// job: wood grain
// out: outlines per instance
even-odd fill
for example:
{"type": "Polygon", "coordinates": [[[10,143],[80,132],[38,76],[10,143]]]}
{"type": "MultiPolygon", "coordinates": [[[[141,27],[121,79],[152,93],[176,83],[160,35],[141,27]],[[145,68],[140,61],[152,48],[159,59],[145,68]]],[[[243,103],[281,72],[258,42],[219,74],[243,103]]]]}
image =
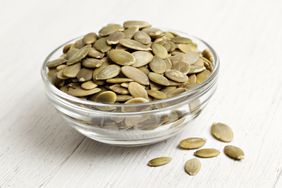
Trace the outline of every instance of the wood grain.
{"type": "Polygon", "coordinates": [[[3,0],[0,7],[0,58],[1,62],[0,79],[2,85],[0,95],[0,187],[141,187],[282,187],[282,78],[281,74],[282,66],[281,58],[282,40],[282,1],[251,0],[247,1],[242,0],[186,1],[150,0],[134,1],[127,0],[81,1],[52,0],[46,1],[27,0],[23,1],[15,0],[11,1],[3,0]],[[95,31],[108,22],[121,22],[128,19],[137,19],[146,20],[159,27],[171,28],[198,36],[209,42],[217,51],[221,59],[220,78],[217,91],[204,112],[179,135],[166,141],[151,146],[136,148],[122,148],[105,145],[86,138],[70,128],[49,103],[44,95],[43,85],[40,76],[40,67],[47,54],[64,41],[90,31],[95,31]],[[207,138],[207,147],[215,147],[222,150],[225,145],[213,139],[209,133],[209,127],[213,121],[222,121],[231,125],[236,135],[233,144],[245,149],[246,159],[241,162],[232,161],[222,154],[217,158],[202,160],[202,169],[196,177],[190,177],[184,172],[183,167],[186,160],[192,157],[192,152],[175,149],[179,140],[188,136],[199,136],[207,138]],[[168,155],[173,157],[171,164],[158,168],[150,168],[146,166],[147,160],[160,155],[168,155]]]}

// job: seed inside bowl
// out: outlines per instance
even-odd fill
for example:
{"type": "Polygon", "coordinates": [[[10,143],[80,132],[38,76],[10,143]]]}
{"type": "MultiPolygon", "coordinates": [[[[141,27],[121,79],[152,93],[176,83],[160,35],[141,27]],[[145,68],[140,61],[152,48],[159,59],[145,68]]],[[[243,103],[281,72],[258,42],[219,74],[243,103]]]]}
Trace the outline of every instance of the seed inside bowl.
{"type": "Polygon", "coordinates": [[[49,71],[48,76],[50,81],[60,90],[70,95],[88,100],[105,103],[132,103],[136,98],[145,102],[173,97],[191,89],[207,80],[213,71],[214,62],[214,58],[209,49],[200,50],[195,42],[190,39],[172,32],[159,29],[144,21],[127,21],[122,24],[109,24],[100,29],[97,33],[93,32],[88,33],[78,40],[63,47],[62,55],[56,59],[50,60],[47,64],[49,71]],[[100,100],[104,93],[109,93],[112,95],[104,95],[112,98],[100,100]]]}

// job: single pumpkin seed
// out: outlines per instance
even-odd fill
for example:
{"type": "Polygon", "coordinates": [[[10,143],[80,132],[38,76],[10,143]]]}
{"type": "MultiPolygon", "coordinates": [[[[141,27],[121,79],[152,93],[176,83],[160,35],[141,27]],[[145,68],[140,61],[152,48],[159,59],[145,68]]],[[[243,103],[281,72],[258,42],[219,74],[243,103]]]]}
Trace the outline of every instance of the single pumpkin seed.
{"type": "Polygon", "coordinates": [[[81,88],[88,90],[90,90],[95,88],[98,86],[92,81],[88,81],[86,82],[85,82],[81,84],[81,88]]]}
{"type": "Polygon", "coordinates": [[[120,102],[124,102],[129,100],[133,98],[132,96],[128,95],[117,95],[117,97],[116,101],[120,102]]]}
{"type": "Polygon", "coordinates": [[[110,79],[105,80],[107,81],[105,82],[110,83],[118,84],[126,82],[131,82],[134,80],[127,78],[114,78],[110,79]]]}
{"type": "Polygon", "coordinates": [[[172,69],[177,70],[181,72],[186,75],[187,74],[189,73],[190,69],[190,65],[188,63],[182,62],[177,62],[173,64],[172,69]]]}
{"type": "Polygon", "coordinates": [[[188,38],[177,36],[173,38],[172,37],[172,41],[179,44],[191,44],[192,42],[192,40],[188,38]]]}
{"type": "Polygon", "coordinates": [[[150,67],[152,71],[156,73],[160,73],[160,74],[165,72],[166,70],[166,64],[164,60],[159,57],[155,56],[154,56],[152,60],[149,64],[150,67]]]}
{"type": "Polygon", "coordinates": [[[125,104],[135,104],[149,102],[149,100],[144,98],[139,97],[137,98],[133,98],[126,101],[125,104]]]}
{"type": "Polygon", "coordinates": [[[199,159],[195,158],[191,159],[187,161],[186,161],[185,165],[184,169],[185,167],[185,172],[189,174],[190,176],[194,176],[197,175],[201,168],[201,163],[199,159]]]}
{"type": "Polygon", "coordinates": [[[150,52],[142,51],[136,51],[131,54],[135,57],[135,63],[131,66],[137,67],[141,67],[147,64],[152,61],[153,57],[153,56],[150,52]]]}
{"type": "Polygon", "coordinates": [[[77,64],[70,65],[64,68],[63,71],[63,75],[69,78],[75,78],[79,72],[81,68],[81,64],[79,63],[75,63],[77,64]]]}
{"type": "Polygon", "coordinates": [[[168,92],[166,92],[167,96],[169,97],[173,97],[178,95],[186,91],[186,89],[184,88],[175,88],[177,89],[171,90],[168,92]]]}
{"type": "Polygon", "coordinates": [[[165,76],[170,79],[177,82],[184,82],[188,81],[188,77],[186,75],[179,71],[175,70],[168,70],[165,72],[165,76]]]}
{"type": "Polygon", "coordinates": [[[148,163],[147,165],[151,167],[156,167],[165,165],[169,163],[172,159],[171,157],[156,157],[158,158],[151,159],[148,163]]]}
{"type": "Polygon", "coordinates": [[[121,25],[117,24],[108,24],[108,25],[104,27],[99,31],[99,35],[103,37],[104,36],[110,35],[111,34],[117,31],[123,31],[123,27],[121,25]]]}
{"type": "Polygon", "coordinates": [[[134,35],[134,40],[135,40],[141,43],[147,45],[145,44],[149,44],[151,43],[151,39],[149,35],[143,31],[137,31],[134,35]]]}
{"type": "Polygon", "coordinates": [[[108,61],[103,61],[102,65],[94,70],[93,73],[93,80],[95,81],[96,80],[96,76],[104,69],[108,66],[109,66],[109,65],[108,61]]]}
{"type": "Polygon", "coordinates": [[[120,42],[120,44],[128,48],[136,50],[142,50],[147,51],[152,49],[150,47],[143,44],[137,41],[130,39],[121,39],[120,42]]]}
{"type": "Polygon", "coordinates": [[[121,69],[122,73],[127,77],[143,85],[149,85],[149,80],[146,74],[145,74],[141,71],[138,69],[134,67],[128,66],[123,66],[121,69]]]}
{"type": "Polygon", "coordinates": [[[85,45],[82,39],[77,40],[74,44],[74,47],[78,49],[80,49],[84,47],[85,45]]]}
{"type": "Polygon", "coordinates": [[[122,87],[118,84],[114,84],[114,85],[109,86],[110,89],[116,93],[119,94],[125,95],[129,93],[128,90],[122,87]]]}
{"type": "Polygon", "coordinates": [[[137,98],[137,97],[148,98],[148,96],[147,92],[144,87],[145,86],[143,86],[136,82],[130,82],[128,88],[129,93],[134,97],[137,98]]]}
{"type": "Polygon", "coordinates": [[[125,38],[125,34],[122,32],[119,31],[115,32],[109,35],[108,39],[107,37],[107,42],[109,45],[118,44],[121,39],[125,38]]]}
{"type": "MultiPolygon", "coordinates": [[[[121,83],[121,86],[125,88],[128,88],[129,84],[130,83],[121,83]]],[[[133,81],[133,80],[132,79],[132,81],[133,81]]]]}
{"type": "Polygon", "coordinates": [[[125,38],[131,39],[138,30],[138,27],[132,27],[128,28],[123,31],[125,35],[125,38]]]}
{"type": "Polygon", "coordinates": [[[238,147],[230,145],[228,145],[224,147],[224,153],[229,157],[235,160],[240,160],[244,159],[244,155],[245,155],[242,149],[238,147]]]}
{"type": "Polygon", "coordinates": [[[111,48],[112,47],[108,45],[106,41],[108,39],[104,38],[102,38],[98,39],[94,44],[94,47],[101,52],[104,52],[102,53],[109,51],[111,48]]]}
{"type": "Polygon", "coordinates": [[[124,27],[127,28],[135,27],[138,28],[151,27],[151,24],[147,23],[149,22],[142,21],[132,20],[128,20],[130,21],[125,21],[123,24],[124,27]]]}
{"type": "Polygon", "coordinates": [[[48,62],[47,65],[48,68],[54,68],[66,62],[67,61],[63,58],[59,58],[48,62]]]}
{"type": "Polygon", "coordinates": [[[211,133],[213,136],[215,138],[220,141],[225,142],[231,142],[233,139],[233,132],[231,128],[227,125],[223,123],[213,123],[211,127],[211,133]]]}
{"type": "Polygon", "coordinates": [[[78,81],[83,82],[88,81],[92,79],[93,71],[89,69],[83,68],[78,72],[78,73],[76,77],[77,77],[78,81]]]}
{"type": "Polygon", "coordinates": [[[177,47],[179,50],[185,53],[187,53],[191,51],[195,51],[197,48],[197,46],[193,43],[189,44],[178,44],[177,47]]]}
{"type": "Polygon", "coordinates": [[[102,92],[96,96],[95,100],[96,102],[107,103],[114,103],[116,100],[116,94],[114,92],[110,91],[105,91],[103,92],[102,92]]]}
{"type": "Polygon", "coordinates": [[[94,43],[97,39],[97,37],[96,33],[91,32],[91,33],[86,34],[83,38],[82,41],[83,39],[84,44],[90,44],[94,43]]]}
{"type": "Polygon", "coordinates": [[[68,44],[64,46],[63,49],[63,53],[66,54],[70,49],[73,45],[74,44],[68,44]]]}
{"type": "Polygon", "coordinates": [[[100,67],[103,63],[105,61],[99,60],[101,59],[89,58],[85,58],[82,62],[82,66],[86,67],[87,68],[95,68],[100,67]]]}
{"type": "Polygon", "coordinates": [[[96,88],[87,90],[88,89],[83,89],[80,87],[76,87],[74,88],[70,87],[67,92],[69,94],[73,96],[80,97],[82,97],[92,95],[101,91],[101,89],[100,88],[96,88]]]}
{"type": "Polygon", "coordinates": [[[91,45],[87,45],[82,48],[74,52],[72,56],[71,55],[67,62],[67,65],[71,65],[76,63],[83,59],[85,57],[86,57],[91,47],[91,45]]]}
{"type": "Polygon", "coordinates": [[[203,57],[204,57],[210,61],[211,62],[213,62],[214,59],[212,53],[209,49],[205,49],[202,53],[203,57]]]}
{"type": "Polygon", "coordinates": [[[149,27],[151,28],[145,28],[141,30],[145,32],[148,34],[148,35],[154,38],[156,37],[160,37],[165,34],[160,30],[161,29],[155,28],[149,27]]]}
{"type": "Polygon", "coordinates": [[[152,50],[154,54],[160,58],[164,59],[168,57],[168,53],[166,48],[163,46],[159,44],[155,43],[153,43],[152,46],[152,50]]]}
{"type": "Polygon", "coordinates": [[[116,63],[120,65],[131,65],[135,63],[135,57],[130,53],[124,50],[118,49],[113,49],[115,50],[111,50],[108,54],[111,60],[116,63]]]}
{"type": "Polygon", "coordinates": [[[99,51],[98,51],[92,47],[92,49],[91,47],[88,53],[88,56],[91,57],[100,59],[104,57],[104,53],[103,53],[99,51]]]}
{"type": "Polygon", "coordinates": [[[156,73],[150,72],[148,75],[149,79],[154,82],[161,85],[166,86],[170,85],[169,84],[169,80],[162,75],[156,73]]]}
{"type": "Polygon", "coordinates": [[[218,156],[220,153],[217,149],[211,148],[204,148],[206,149],[202,149],[198,150],[195,152],[194,153],[195,156],[203,158],[210,158],[218,156]]]}
{"type": "Polygon", "coordinates": [[[178,147],[182,149],[186,149],[188,150],[201,148],[206,142],[206,140],[202,138],[196,137],[189,137],[191,138],[187,138],[181,141],[180,142],[178,146],[178,147]]]}
{"type": "Polygon", "coordinates": [[[198,74],[197,75],[197,84],[201,84],[202,83],[206,80],[207,80],[211,73],[210,71],[206,70],[198,74]]]}
{"type": "Polygon", "coordinates": [[[156,99],[165,99],[167,97],[166,94],[160,91],[154,90],[147,90],[147,93],[152,97],[156,99]]]}
{"type": "Polygon", "coordinates": [[[109,65],[107,66],[99,72],[96,76],[96,80],[105,80],[116,77],[120,72],[120,67],[117,65],[111,64],[113,65],[109,65]]]}

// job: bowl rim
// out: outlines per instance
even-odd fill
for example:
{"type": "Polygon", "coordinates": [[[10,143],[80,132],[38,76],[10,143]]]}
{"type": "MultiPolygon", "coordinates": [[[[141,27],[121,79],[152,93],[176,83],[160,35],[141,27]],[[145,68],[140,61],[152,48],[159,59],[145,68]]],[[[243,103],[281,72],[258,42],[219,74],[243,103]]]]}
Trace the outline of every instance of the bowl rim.
{"type": "Polygon", "coordinates": [[[206,42],[200,38],[188,34],[180,31],[169,29],[164,29],[164,31],[168,31],[177,33],[189,38],[194,42],[198,44],[200,43],[209,49],[213,56],[214,60],[213,65],[214,65],[214,69],[211,74],[207,80],[191,89],[173,97],[171,97],[164,99],[152,101],[144,103],[130,104],[112,104],[100,103],[88,100],[81,99],[77,97],[72,96],[60,90],[52,84],[48,78],[47,74],[48,72],[48,67],[46,66],[51,57],[59,50],[66,45],[78,39],[82,38],[83,35],[74,38],[65,42],[54,49],[44,60],[41,69],[41,77],[46,87],[49,89],[56,95],[71,102],[77,103],[90,106],[105,107],[139,107],[151,105],[161,104],[171,102],[175,100],[177,100],[183,97],[187,97],[191,96],[196,93],[197,93],[206,86],[210,84],[212,80],[214,80],[217,76],[219,71],[220,63],[219,57],[213,47],[212,47],[206,42]]]}

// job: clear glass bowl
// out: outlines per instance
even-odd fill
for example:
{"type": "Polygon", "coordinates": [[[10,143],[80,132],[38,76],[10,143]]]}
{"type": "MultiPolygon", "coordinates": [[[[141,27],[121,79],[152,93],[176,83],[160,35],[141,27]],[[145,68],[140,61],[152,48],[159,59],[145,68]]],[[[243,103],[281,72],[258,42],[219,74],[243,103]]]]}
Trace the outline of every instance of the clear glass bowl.
{"type": "Polygon", "coordinates": [[[66,120],[68,124],[84,135],[97,141],[108,144],[124,146],[134,146],[152,144],[169,138],[180,132],[188,123],[199,115],[204,108],[215,91],[219,68],[219,59],[213,48],[201,39],[193,37],[181,32],[175,32],[181,35],[192,39],[198,46],[200,50],[209,49],[212,53],[214,57],[214,70],[211,75],[206,81],[192,89],[177,96],[170,98],[139,104],[106,104],[98,103],[77,98],[69,95],[59,90],[47,78],[48,69],[46,65],[49,60],[57,58],[62,52],[62,48],[67,44],[71,43],[78,38],[74,39],[63,44],[50,53],[45,60],[42,67],[41,74],[45,87],[47,96],[58,111],[66,120]]]}

